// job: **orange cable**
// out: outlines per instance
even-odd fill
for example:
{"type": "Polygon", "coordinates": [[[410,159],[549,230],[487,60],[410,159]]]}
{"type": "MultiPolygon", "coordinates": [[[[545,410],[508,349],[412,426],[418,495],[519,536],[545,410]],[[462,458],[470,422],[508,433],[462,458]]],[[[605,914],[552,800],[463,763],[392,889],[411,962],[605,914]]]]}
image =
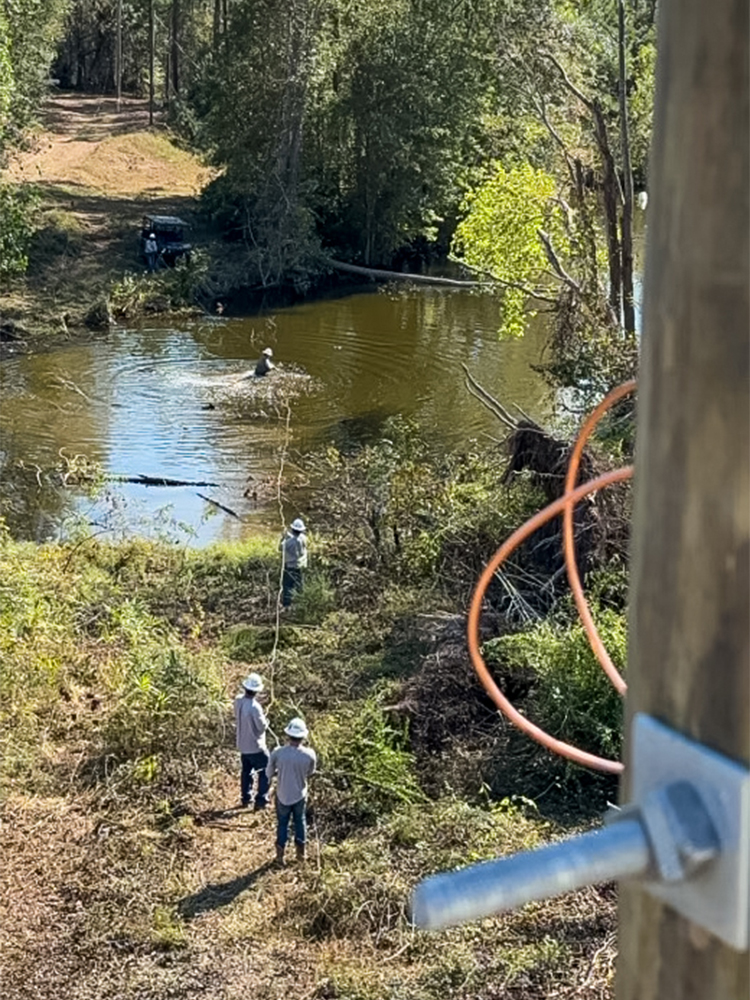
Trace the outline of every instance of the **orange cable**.
{"type": "Polygon", "coordinates": [[[499,709],[521,730],[554,752],[584,766],[610,773],[621,773],[624,767],[620,762],[594,755],[553,737],[523,716],[501,692],[492,677],[480,652],[479,625],[484,595],[496,571],[520,544],[539,528],[556,516],[574,507],[579,500],[608,485],[630,479],[634,473],[631,465],[605,473],[565,494],[528,520],[511,535],[496,552],[481,574],[471,599],[467,627],[468,646],[474,668],[485,689],[499,709]]]}
{"type": "Polygon", "coordinates": [[[588,439],[604,414],[615,402],[636,390],[637,384],[635,380],[630,380],[611,391],[586,419],[575,443],[569,462],[563,499],[567,501],[564,509],[563,534],[565,559],[569,583],[573,594],[577,609],[593,651],[604,671],[618,692],[623,696],[627,689],[627,685],[612,661],[599,635],[588,604],[585,597],[576,562],[574,535],[574,511],[575,503],[571,500],[570,495],[576,480],[581,456],[588,439]]]}

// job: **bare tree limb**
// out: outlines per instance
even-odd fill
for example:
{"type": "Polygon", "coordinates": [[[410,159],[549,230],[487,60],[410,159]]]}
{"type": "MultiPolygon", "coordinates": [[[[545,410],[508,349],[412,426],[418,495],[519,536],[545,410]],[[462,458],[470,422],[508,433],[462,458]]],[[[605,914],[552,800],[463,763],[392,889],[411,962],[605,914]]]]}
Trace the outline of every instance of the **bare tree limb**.
{"type": "Polygon", "coordinates": [[[593,115],[594,110],[594,105],[593,101],[586,97],[583,93],[570,79],[565,69],[551,53],[547,52],[541,52],[540,55],[552,63],[558,71],[565,85],[572,94],[577,97],[593,115]]]}
{"type": "Polygon", "coordinates": [[[583,297],[583,292],[580,286],[565,270],[562,266],[552,245],[549,235],[542,230],[538,230],[538,234],[544,246],[547,257],[555,273],[562,281],[583,297]]]}
{"type": "Polygon", "coordinates": [[[518,421],[472,376],[466,364],[462,362],[462,367],[466,376],[466,383],[468,391],[481,401],[498,419],[512,430],[516,430],[518,426],[518,421]]]}
{"type": "Polygon", "coordinates": [[[538,102],[532,99],[541,120],[554,140],[558,145],[561,151],[568,170],[573,188],[577,188],[577,182],[575,170],[572,159],[562,138],[549,120],[546,109],[546,105],[543,94],[539,93],[538,98],[538,102]]]}

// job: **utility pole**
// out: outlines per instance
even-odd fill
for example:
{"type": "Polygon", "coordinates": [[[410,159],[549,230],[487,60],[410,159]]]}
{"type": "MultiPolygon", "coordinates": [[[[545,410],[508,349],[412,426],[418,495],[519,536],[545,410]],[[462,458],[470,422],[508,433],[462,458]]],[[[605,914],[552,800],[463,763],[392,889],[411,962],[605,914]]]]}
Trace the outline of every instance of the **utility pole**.
{"type": "Polygon", "coordinates": [[[117,0],[116,23],[115,69],[115,74],[117,109],[119,113],[121,108],[122,86],[122,0],[117,0]]]}
{"type": "Polygon", "coordinates": [[[155,28],[154,5],[155,0],[149,0],[149,125],[153,127],[154,119],[154,109],[155,87],[154,72],[155,74],[155,28]]]}
{"type": "MultiPolygon", "coordinates": [[[[661,0],[659,7],[656,114],[651,169],[641,375],[639,385],[627,712],[646,712],[681,733],[747,767],[750,760],[750,112],[749,8],[746,0],[661,0]]],[[[624,883],[620,890],[620,950],[617,978],[617,1000],[745,1000],[750,994],[749,953],[736,951],[647,893],[639,883],[624,883]]],[[[634,749],[627,747],[628,766],[634,749]]]]}

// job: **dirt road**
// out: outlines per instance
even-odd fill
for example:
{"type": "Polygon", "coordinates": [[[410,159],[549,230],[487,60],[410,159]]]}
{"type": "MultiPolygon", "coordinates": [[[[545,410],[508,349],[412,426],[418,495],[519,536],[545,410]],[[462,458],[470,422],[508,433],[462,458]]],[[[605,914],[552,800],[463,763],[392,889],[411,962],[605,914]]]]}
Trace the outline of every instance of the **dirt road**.
{"type": "Polygon", "coordinates": [[[0,315],[19,323],[34,337],[61,334],[81,323],[89,307],[123,273],[143,268],[139,255],[139,221],[145,210],[179,215],[191,222],[196,206],[196,197],[213,173],[189,152],[178,147],[161,120],[149,129],[147,101],[123,99],[119,112],[114,98],[62,95],[51,98],[44,111],[43,127],[33,139],[30,149],[14,157],[2,179],[35,185],[41,194],[39,227],[30,248],[28,278],[0,297],[0,315]]]}

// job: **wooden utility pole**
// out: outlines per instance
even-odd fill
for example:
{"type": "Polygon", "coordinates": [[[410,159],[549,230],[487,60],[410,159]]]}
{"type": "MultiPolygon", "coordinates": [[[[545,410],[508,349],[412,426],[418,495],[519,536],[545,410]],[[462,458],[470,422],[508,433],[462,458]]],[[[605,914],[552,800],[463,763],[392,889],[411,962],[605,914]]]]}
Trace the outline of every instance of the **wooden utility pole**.
{"type": "MultiPolygon", "coordinates": [[[[746,0],[661,0],[659,7],[656,121],[651,173],[634,525],[628,712],[645,711],[684,734],[746,765],[750,762],[750,168],[749,6],[746,0]]],[[[621,886],[617,1000],[746,1000],[750,993],[750,961],[633,885],[621,886]]]]}

